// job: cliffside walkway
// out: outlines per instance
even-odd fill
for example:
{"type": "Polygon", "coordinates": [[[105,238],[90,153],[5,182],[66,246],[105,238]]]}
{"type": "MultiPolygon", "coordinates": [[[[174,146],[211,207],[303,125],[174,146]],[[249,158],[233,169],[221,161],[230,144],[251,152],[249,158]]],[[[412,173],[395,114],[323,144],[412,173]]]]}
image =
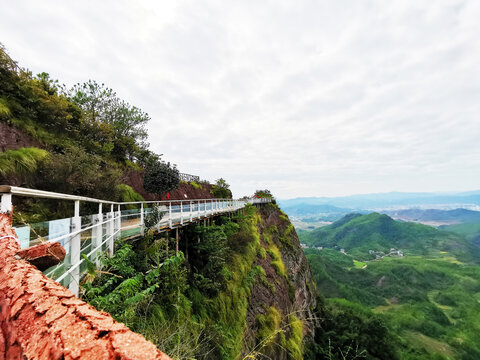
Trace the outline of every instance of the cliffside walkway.
{"type": "Polygon", "coordinates": [[[115,202],[85,197],[31,189],[11,186],[0,186],[1,202],[0,213],[13,213],[12,197],[15,196],[72,202],[73,217],[58,219],[14,227],[21,248],[27,248],[45,242],[60,242],[66,252],[65,259],[57,265],[46,270],[43,274],[68,288],[73,293],[78,296],[80,279],[87,269],[87,262],[84,257],[88,258],[92,262],[98,264],[101,255],[106,252],[112,255],[115,250],[114,243],[119,239],[140,237],[144,234],[146,218],[153,217],[152,213],[156,208],[160,213],[159,220],[154,227],[158,232],[167,231],[189,224],[199,222],[205,219],[227,213],[232,213],[244,207],[248,204],[254,204],[270,202],[268,198],[254,198],[246,200],[222,199],[203,199],[160,201],[126,202],[115,202]],[[98,207],[98,212],[91,214],[93,209],[98,207]]]}

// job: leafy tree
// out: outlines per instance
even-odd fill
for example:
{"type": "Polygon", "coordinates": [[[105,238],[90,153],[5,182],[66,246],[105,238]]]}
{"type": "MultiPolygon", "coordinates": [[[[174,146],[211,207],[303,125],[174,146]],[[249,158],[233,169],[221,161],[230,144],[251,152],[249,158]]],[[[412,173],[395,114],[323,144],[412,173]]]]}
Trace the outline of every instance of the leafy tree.
{"type": "Polygon", "coordinates": [[[227,242],[228,238],[238,231],[238,225],[232,222],[227,222],[222,225],[213,225],[208,227],[196,226],[196,232],[203,240],[192,245],[192,250],[197,256],[193,257],[190,263],[193,271],[193,284],[205,294],[212,297],[225,287],[225,275],[222,270],[231,254],[227,242]]]}
{"type": "Polygon", "coordinates": [[[256,197],[261,198],[273,198],[273,196],[270,190],[266,189],[264,190],[256,190],[255,195],[256,197]]]}
{"type": "Polygon", "coordinates": [[[396,345],[395,340],[389,332],[388,329],[381,318],[363,306],[343,300],[331,303],[327,305],[323,298],[317,297],[317,307],[315,311],[315,316],[318,320],[315,329],[314,343],[308,347],[305,356],[306,359],[316,359],[320,358],[333,359],[354,359],[363,358],[371,360],[378,359],[397,359],[398,355],[395,351],[396,345]]]}
{"type": "Polygon", "coordinates": [[[211,194],[216,198],[232,198],[232,193],[230,189],[229,190],[230,185],[227,183],[225,179],[221,178],[220,178],[216,180],[216,184],[214,184],[211,190],[211,194]]]}
{"type": "Polygon", "coordinates": [[[70,99],[82,109],[84,113],[86,123],[95,128],[99,127],[103,130],[101,134],[97,134],[93,132],[89,134],[93,140],[98,142],[102,145],[112,142],[114,151],[113,154],[118,158],[128,158],[132,159],[137,156],[137,153],[146,147],[147,132],[145,126],[150,119],[148,114],[120,99],[114,91],[103,84],[98,84],[95,80],[91,80],[82,84],[76,84],[69,92],[70,99]]]}
{"type": "Polygon", "coordinates": [[[117,187],[120,177],[120,172],[114,167],[108,165],[100,156],[90,154],[80,147],[71,145],[65,149],[63,153],[53,153],[49,157],[43,164],[38,173],[38,179],[36,185],[41,189],[63,193],[87,196],[105,199],[116,199],[118,195],[117,192],[117,187]]]}
{"type": "Polygon", "coordinates": [[[158,194],[162,194],[177,188],[180,181],[179,171],[174,164],[173,167],[170,163],[166,163],[157,159],[155,160],[150,160],[146,167],[144,176],[143,181],[143,186],[146,191],[150,193],[158,194]]]}

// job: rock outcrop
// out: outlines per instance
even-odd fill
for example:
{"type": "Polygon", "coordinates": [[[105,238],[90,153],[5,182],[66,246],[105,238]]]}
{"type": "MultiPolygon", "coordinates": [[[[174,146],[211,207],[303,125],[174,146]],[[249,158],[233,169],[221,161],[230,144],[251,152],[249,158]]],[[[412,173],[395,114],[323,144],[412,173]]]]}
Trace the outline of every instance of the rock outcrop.
{"type": "Polygon", "coordinates": [[[244,355],[251,353],[253,348],[261,353],[260,358],[289,359],[299,359],[298,349],[292,349],[293,344],[301,349],[304,344],[289,342],[283,339],[293,339],[292,319],[298,319],[302,325],[302,337],[303,343],[313,338],[314,333],[313,310],[316,305],[316,290],[311,269],[300,245],[299,239],[287,215],[275,204],[266,204],[259,207],[261,218],[259,229],[261,245],[266,251],[265,258],[258,257],[255,263],[264,269],[266,281],[257,282],[252,289],[247,312],[247,326],[248,330],[245,336],[245,342],[244,355]],[[263,327],[272,325],[265,325],[265,320],[270,321],[268,317],[278,313],[278,318],[274,328],[277,334],[271,333],[272,339],[262,339],[263,327]],[[263,340],[264,344],[259,344],[259,340],[263,340]]]}

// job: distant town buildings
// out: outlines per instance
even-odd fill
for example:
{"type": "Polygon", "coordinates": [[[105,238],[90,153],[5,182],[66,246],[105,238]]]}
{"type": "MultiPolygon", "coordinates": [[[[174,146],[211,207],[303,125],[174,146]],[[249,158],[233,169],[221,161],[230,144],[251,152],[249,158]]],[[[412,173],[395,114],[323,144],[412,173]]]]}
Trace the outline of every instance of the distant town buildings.
{"type": "Polygon", "coordinates": [[[370,255],[375,255],[376,259],[381,259],[384,257],[403,257],[404,255],[405,254],[401,251],[394,248],[391,248],[389,253],[385,254],[385,252],[381,251],[368,250],[370,255]]]}

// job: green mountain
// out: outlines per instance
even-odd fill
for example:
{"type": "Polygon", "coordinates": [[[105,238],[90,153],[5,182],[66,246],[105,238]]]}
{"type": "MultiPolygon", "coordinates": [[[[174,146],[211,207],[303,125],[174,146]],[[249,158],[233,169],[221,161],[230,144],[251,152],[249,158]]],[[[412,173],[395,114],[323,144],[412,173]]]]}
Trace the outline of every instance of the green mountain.
{"type": "Polygon", "coordinates": [[[461,235],[414,223],[397,222],[386,215],[373,213],[368,215],[350,214],[333,224],[310,232],[301,232],[301,241],[311,247],[304,250],[312,268],[318,291],[327,298],[326,303],[335,312],[345,313],[349,311],[356,316],[363,316],[366,323],[368,319],[376,319],[386,327],[384,338],[390,338],[392,355],[378,358],[417,359],[480,359],[480,342],[477,335],[480,328],[478,317],[480,309],[480,269],[478,265],[478,249],[461,235]],[[312,247],[323,247],[322,251],[312,247]]]}
{"type": "Polygon", "coordinates": [[[474,245],[480,248],[480,222],[470,222],[466,223],[452,225],[448,225],[440,226],[439,229],[455,233],[464,237],[468,241],[474,245]]]}
{"type": "Polygon", "coordinates": [[[302,234],[302,242],[311,247],[321,247],[343,249],[348,253],[360,260],[368,260],[391,253],[391,249],[399,250],[406,255],[432,255],[444,252],[452,253],[466,261],[472,261],[478,258],[473,251],[473,247],[463,238],[456,234],[442,231],[426,225],[396,221],[386,215],[372,213],[367,215],[353,214],[347,215],[335,223],[315,230],[307,234],[302,234]]]}
{"type": "MultiPolygon", "coordinates": [[[[361,262],[350,256],[331,249],[304,249],[313,271],[318,290],[327,298],[326,305],[343,312],[351,309],[358,316],[362,315],[367,318],[376,318],[387,327],[387,332],[391,338],[390,348],[398,359],[480,359],[480,341],[478,337],[480,326],[478,315],[480,311],[480,266],[460,262],[448,253],[434,258],[427,256],[386,257],[380,260],[361,262]]],[[[379,358],[390,359],[395,357],[388,356],[379,358]]]]}

